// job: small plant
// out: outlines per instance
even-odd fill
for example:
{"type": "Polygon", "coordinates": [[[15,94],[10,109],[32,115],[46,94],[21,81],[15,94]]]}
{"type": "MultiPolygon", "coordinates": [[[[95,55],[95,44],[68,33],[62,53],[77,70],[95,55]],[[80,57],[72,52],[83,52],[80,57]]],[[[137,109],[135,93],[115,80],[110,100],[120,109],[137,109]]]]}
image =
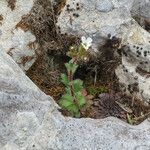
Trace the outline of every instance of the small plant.
{"type": "Polygon", "coordinates": [[[70,62],[65,64],[65,65],[67,69],[68,75],[64,74],[61,75],[61,81],[65,86],[66,87],[65,89],[66,93],[62,96],[60,103],[61,106],[69,111],[72,115],[76,117],[80,117],[80,112],[81,108],[85,105],[86,101],[85,98],[82,93],[83,87],[83,82],[81,80],[77,79],[73,80],[73,75],[78,67],[78,65],[74,64],[72,59],[71,61],[68,61],[70,62]]]}
{"type": "Polygon", "coordinates": [[[75,46],[72,46],[69,51],[68,54],[68,56],[72,58],[69,62],[65,64],[65,66],[67,70],[67,74],[61,74],[61,81],[65,86],[65,93],[62,97],[60,101],[60,103],[61,107],[67,110],[71,113],[72,116],[76,117],[80,117],[81,113],[81,110],[86,103],[86,99],[83,92],[84,90],[83,83],[84,82],[79,79],[74,79],[74,75],[76,71],[79,66],[78,63],[82,61],[84,61],[88,59],[89,52],[88,51],[89,47],[91,46],[92,40],[91,38],[87,38],[87,39],[84,37],[81,38],[82,42],[81,45],[79,47],[75,46]]]}
{"type": "Polygon", "coordinates": [[[127,113],[127,120],[129,124],[133,125],[135,122],[134,118],[130,115],[127,113]]]}
{"type": "Polygon", "coordinates": [[[102,93],[108,93],[108,88],[104,86],[90,86],[88,87],[87,88],[87,89],[89,93],[89,94],[94,96],[98,95],[102,93]]]}

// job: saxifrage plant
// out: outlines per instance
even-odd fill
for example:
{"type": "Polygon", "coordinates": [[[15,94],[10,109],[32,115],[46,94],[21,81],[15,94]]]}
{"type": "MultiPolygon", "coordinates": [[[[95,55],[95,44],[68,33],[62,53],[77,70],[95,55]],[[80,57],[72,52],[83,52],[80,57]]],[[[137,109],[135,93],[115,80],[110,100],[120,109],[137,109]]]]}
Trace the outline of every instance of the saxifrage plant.
{"type": "Polygon", "coordinates": [[[68,51],[68,56],[72,58],[71,59],[67,64],[66,62],[65,66],[67,70],[67,74],[61,74],[61,81],[65,86],[65,93],[62,97],[60,101],[60,104],[62,108],[70,112],[72,116],[76,117],[80,117],[81,115],[81,110],[86,103],[86,99],[83,93],[84,88],[83,85],[83,81],[82,81],[79,79],[74,79],[74,75],[76,71],[79,66],[78,64],[82,61],[86,61],[88,59],[89,53],[88,49],[89,49],[92,43],[92,39],[90,38],[81,37],[82,42],[81,45],[79,47],[75,46],[71,47],[69,53],[68,51]]]}

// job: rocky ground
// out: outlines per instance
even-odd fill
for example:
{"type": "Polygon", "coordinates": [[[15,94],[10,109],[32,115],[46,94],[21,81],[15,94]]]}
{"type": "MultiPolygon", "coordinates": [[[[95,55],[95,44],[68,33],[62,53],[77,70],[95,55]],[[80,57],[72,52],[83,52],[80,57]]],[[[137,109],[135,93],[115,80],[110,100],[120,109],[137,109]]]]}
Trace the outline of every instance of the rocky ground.
{"type": "MultiPolygon", "coordinates": [[[[53,1],[54,9],[50,0],[25,0],[1,0],[0,3],[0,89],[0,149],[5,150],[59,150],[82,149],[95,150],[99,149],[106,150],[110,149],[137,150],[143,150],[150,149],[150,125],[148,117],[144,122],[136,126],[132,126],[114,117],[110,117],[103,119],[97,119],[83,118],[77,119],[69,117],[64,117],[60,112],[59,107],[52,98],[40,90],[25,74],[27,70],[31,69],[35,61],[41,57],[45,57],[48,54],[56,53],[51,49],[61,50],[60,55],[64,54],[67,49],[67,46],[78,40],[82,35],[92,37],[94,41],[92,49],[97,51],[101,58],[105,52],[103,47],[108,35],[114,36],[121,40],[119,47],[121,46],[121,62],[115,70],[119,83],[124,91],[130,96],[134,96],[141,100],[144,104],[148,105],[150,100],[150,80],[149,76],[150,60],[150,45],[149,22],[150,13],[149,15],[150,0],[136,0],[110,0],[91,0],[87,1],[83,0],[67,1],[53,1]],[[73,39],[73,41],[67,39],[73,39]]],[[[101,102],[102,105],[107,106],[108,110],[112,110],[111,106],[101,102]]],[[[51,70],[59,74],[58,70],[53,70],[50,66],[51,70]]],[[[111,50],[116,50],[115,45],[111,50]]],[[[48,70],[45,71],[47,75],[48,70]]]]}

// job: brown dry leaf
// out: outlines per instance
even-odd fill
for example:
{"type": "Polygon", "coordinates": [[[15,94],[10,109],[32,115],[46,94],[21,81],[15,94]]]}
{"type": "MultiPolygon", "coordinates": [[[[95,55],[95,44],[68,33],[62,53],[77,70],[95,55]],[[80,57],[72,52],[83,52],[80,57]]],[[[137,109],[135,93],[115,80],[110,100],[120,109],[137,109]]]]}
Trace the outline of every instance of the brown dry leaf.
{"type": "Polygon", "coordinates": [[[87,100],[91,100],[95,97],[92,95],[87,95],[86,98],[87,100]]]}
{"type": "Polygon", "coordinates": [[[133,113],[133,112],[130,108],[125,105],[120,103],[121,102],[115,101],[118,105],[118,106],[128,113],[133,113]]]}

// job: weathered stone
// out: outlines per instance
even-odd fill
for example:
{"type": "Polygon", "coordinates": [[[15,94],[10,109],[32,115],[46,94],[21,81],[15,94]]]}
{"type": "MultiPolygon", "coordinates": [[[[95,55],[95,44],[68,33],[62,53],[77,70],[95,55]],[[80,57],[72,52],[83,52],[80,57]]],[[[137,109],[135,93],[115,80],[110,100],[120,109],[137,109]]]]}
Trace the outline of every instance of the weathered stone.
{"type": "Polygon", "coordinates": [[[142,150],[149,149],[150,145],[150,122],[147,120],[137,126],[132,126],[115,118],[111,117],[104,119],[99,120],[89,119],[76,119],[67,117],[63,117],[57,109],[58,108],[56,104],[49,96],[47,96],[36,87],[22,71],[12,59],[11,57],[6,54],[3,49],[0,52],[0,149],[5,150],[66,150],[75,149],[79,150],[85,149],[89,150],[98,149],[106,150],[110,149],[117,150],[115,149],[128,150],[128,149],[135,150],[142,150]]]}
{"type": "MultiPolygon", "coordinates": [[[[5,145],[10,142],[11,146],[11,142],[19,146],[25,145],[24,144],[24,142],[30,138],[34,132],[35,132],[42,122],[45,114],[51,108],[49,108],[53,101],[50,102],[50,97],[47,96],[36,87],[25,75],[22,71],[12,59],[4,53],[4,50],[0,49],[0,149],[5,145]]],[[[55,105],[53,103],[52,109],[55,105]]]]}
{"type": "Polygon", "coordinates": [[[130,94],[134,94],[138,98],[142,100],[143,98],[148,104],[150,101],[150,42],[149,44],[150,38],[150,34],[142,28],[140,26],[137,28],[133,25],[128,33],[128,37],[127,42],[125,48],[123,48],[122,63],[123,64],[117,68],[116,73],[119,78],[120,83],[121,83],[126,87],[126,91],[130,94]]]}
{"type": "Polygon", "coordinates": [[[146,19],[150,20],[150,10],[149,12],[150,6],[150,0],[141,0],[143,1],[139,0],[135,0],[137,1],[133,1],[135,2],[133,3],[131,11],[133,16],[137,16],[144,17],[146,19]]]}
{"type": "MultiPolygon", "coordinates": [[[[0,1],[1,11],[8,17],[7,22],[2,22],[2,28],[0,28],[2,32],[1,41],[3,48],[0,49],[0,149],[5,150],[71,150],[69,149],[78,150],[82,149],[95,150],[99,149],[106,150],[112,149],[113,150],[146,150],[150,148],[150,124],[149,119],[146,120],[138,126],[132,126],[115,118],[111,117],[105,119],[97,120],[87,118],[77,119],[62,116],[58,110],[58,106],[53,100],[53,99],[43,93],[23,72],[11,57],[5,53],[14,45],[18,48],[13,50],[18,59],[18,53],[26,47],[27,42],[35,38],[29,31],[24,32],[20,29],[14,29],[14,33],[10,33],[21,18],[22,15],[28,13],[33,5],[33,1],[31,0],[25,1],[19,0],[11,6],[7,7],[6,1],[2,0],[0,1]],[[15,19],[12,22],[11,19],[15,19]],[[19,48],[21,43],[20,51],[19,48]]],[[[124,51],[122,58],[122,64],[116,71],[120,81],[124,86],[128,86],[129,83],[135,86],[135,81],[138,82],[138,87],[136,87],[139,95],[144,97],[149,102],[149,89],[150,83],[148,75],[149,71],[149,62],[150,56],[148,52],[149,48],[149,33],[140,27],[130,16],[130,10],[133,1],[125,0],[112,0],[114,7],[110,12],[97,12],[93,9],[96,1],[92,1],[82,0],[81,10],[81,19],[77,18],[71,23],[67,23],[70,17],[67,13],[65,18],[59,18],[59,21],[63,21],[64,24],[60,23],[63,31],[75,34],[80,36],[85,35],[92,36],[95,42],[95,48],[97,47],[97,43],[104,40],[97,38],[109,34],[120,36],[123,38],[123,44],[125,44],[124,51]],[[136,69],[138,68],[143,69],[146,74],[142,74],[136,69]],[[142,48],[143,48],[141,54],[136,50],[142,48]],[[141,64],[141,60],[148,63],[141,64]],[[147,52],[147,56],[145,56],[145,49],[147,52]],[[126,4],[128,5],[124,8],[122,7],[126,4]],[[136,54],[141,55],[138,58],[136,54]],[[124,72],[127,68],[128,72],[124,72]],[[91,3],[91,5],[85,5],[91,3]]],[[[68,3],[75,8],[75,1],[68,1],[68,3]]],[[[67,12],[63,11],[60,17],[61,17],[67,12]]]]}
{"type": "Polygon", "coordinates": [[[7,53],[12,56],[12,57],[19,65],[23,70],[28,70],[32,65],[35,61],[37,56],[36,55],[35,51],[37,50],[38,46],[36,42],[35,43],[36,39],[35,37],[29,30],[28,32],[27,28],[25,24],[19,24],[23,17],[28,14],[33,6],[34,2],[33,0],[25,0],[27,1],[21,0],[8,1],[6,0],[1,0],[0,3],[0,29],[0,44],[7,53]]]}
{"type": "Polygon", "coordinates": [[[113,5],[112,1],[108,0],[99,0],[101,1],[97,1],[96,5],[96,9],[101,12],[108,12],[112,10],[114,6],[113,5]]]}
{"type": "Polygon", "coordinates": [[[132,19],[130,14],[130,10],[125,7],[118,2],[114,1],[102,1],[106,3],[106,2],[111,3],[114,7],[111,11],[107,12],[102,12],[98,10],[98,5],[102,5],[101,4],[98,0],[97,1],[93,0],[87,1],[84,0],[80,1],[76,0],[74,1],[68,0],[66,5],[62,12],[58,18],[58,22],[57,25],[61,28],[61,32],[64,33],[72,34],[80,36],[86,35],[84,36],[89,36],[93,38],[93,49],[97,49],[100,45],[102,45],[106,38],[109,33],[113,36],[117,36],[122,38],[122,34],[124,33],[125,29],[129,28],[131,24],[133,19],[132,19]],[[79,5],[77,9],[77,4],[79,5]],[[67,5],[68,6],[70,7],[68,9],[67,5]]]}

